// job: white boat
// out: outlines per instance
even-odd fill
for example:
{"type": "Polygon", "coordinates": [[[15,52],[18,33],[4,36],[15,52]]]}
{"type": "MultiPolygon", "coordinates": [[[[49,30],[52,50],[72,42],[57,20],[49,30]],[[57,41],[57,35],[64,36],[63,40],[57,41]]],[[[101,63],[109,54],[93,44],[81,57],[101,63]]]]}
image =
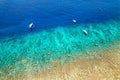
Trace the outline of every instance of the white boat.
{"type": "Polygon", "coordinates": [[[32,29],[34,24],[33,23],[33,22],[29,24],[29,29],[32,29]]]}
{"type": "Polygon", "coordinates": [[[74,23],[78,22],[74,19],[71,21],[74,23]]]}
{"type": "Polygon", "coordinates": [[[87,35],[89,33],[85,30],[83,30],[84,34],[87,35]]]}

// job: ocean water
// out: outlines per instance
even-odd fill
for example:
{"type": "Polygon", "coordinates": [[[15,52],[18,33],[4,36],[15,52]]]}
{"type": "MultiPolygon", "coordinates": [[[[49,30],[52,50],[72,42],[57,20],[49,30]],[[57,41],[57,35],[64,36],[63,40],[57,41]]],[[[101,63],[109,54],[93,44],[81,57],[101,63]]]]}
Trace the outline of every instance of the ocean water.
{"type": "Polygon", "coordinates": [[[49,28],[53,28],[59,26],[67,25],[71,25],[73,19],[76,19],[78,23],[88,23],[99,22],[111,19],[112,18],[116,18],[120,13],[120,0],[113,1],[113,0],[92,0],[88,1],[88,0],[51,0],[30,0],[29,1],[25,0],[11,0],[9,1],[5,0],[1,0],[0,3],[0,25],[1,23],[0,30],[0,36],[11,36],[19,34],[24,34],[29,33],[28,26],[31,22],[33,22],[35,26],[34,31],[37,31],[49,28]]]}
{"type": "MultiPolygon", "coordinates": [[[[69,57],[68,61],[72,61],[74,60],[73,56],[76,55],[82,55],[88,58],[92,58],[92,55],[97,54],[96,50],[99,49],[105,49],[109,47],[109,44],[113,44],[120,40],[120,0],[112,1],[114,0],[97,0],[99,1],[93,0],[73,0],[65,0],[67,1],[61,0],[58,1],[54,0],[47,1],[47,0],[42,1],[36,0],[32,1],[32,0],[27,1],[25,0],[10,0],[12,1],[1,0],[0,3],[0,25],[1,23],[0,30],[0,78],[4,76],[6,77],[11,75],[15,73],[16,72],[22,72],[32,70],[32,71],[37,70],[41,70],[46,67],[51,66],[47,64],[57,59],[59,59],[62,64],[65,64],[66,57],[69,57]],[[29,29],[28,26],[32,21],[34,24],[34,26],[32,30],[29,29]],[[78,20],[76,24],[73,24],[72,21],[74,19],[78,20]],[[86,35],[83,30],[88,31],[86,35]],[[90,50],[92,51],[88,53],[86,52],[90,50]]],[[[120,46],[120,42],[119,44],[115,44],[120,46]]]]}
{"type": "MultiPolygon", "coordinates": [[[[82,55],[87,57],[85,58],[90,58],[94,57],[91,55],[97,54],[96,50],[99,49],[103,50],[109,48],[110,43],[111,45],[120,40],[120,21],[119,21],[112,20],[107,22],[96,24],[79,24],[67,26],[60,26],[56,28],[52,29],[45,30],[38,32],[34,33],[30,33],[30,34],[17,37],[11,37],[3,39],[0,40],[0,76],[8,76],[13,74],[16,72],[23,72],[29,70],[27,71],[33,70],[31,71],[37,70],[41,70],[45,68],[50,67],[49,63],[57,59],[60,60],[61,63],[64,64],[66,63],[66,58],[68,58],[68,60],[67,62],[75,60],[73,56],[76,55],[82,55]],[[88,33],[86,36],[83,31],[84,30],[86,30],[88,33]],[[10,68],[15,68],[13,69],[10,68]]],[[[117,46],[120,46],[120,43],[118,43],[117,46]]]]}

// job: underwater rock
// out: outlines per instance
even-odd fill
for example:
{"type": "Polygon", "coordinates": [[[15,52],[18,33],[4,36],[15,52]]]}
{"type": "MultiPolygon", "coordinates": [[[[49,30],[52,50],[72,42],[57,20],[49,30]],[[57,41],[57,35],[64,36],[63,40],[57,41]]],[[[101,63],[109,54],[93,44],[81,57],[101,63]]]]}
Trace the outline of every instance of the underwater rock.
{"type": "Polygon", "coordinates": [[[14,61],[17,59],[13,58],[11,59],[14,61]]]}
{"type": "Polygon", "coordinates": [[[22,61],[21,59],[21,64],[26,64],[27,62],[27,60],[23,59],[22,61]]]}
{"type": "Polygon", "coordinates": [[[25,41],[21,40],[20,42],[21,44],[25,43],[25,41]]]}
{"type": "Polygon", "coordinates": [[[98,44],[95,44],[95,46],[98,46],[98,44]]]}
{"type": "Polygon", "coordinates": [[[12,44],[11,46],[14,47],[16,46],[12,44]]]}
{"type": "Polygon", "coordinates": [[[51,52],[48,52],[48,55],[51,55],[51,52]]]}
{"type": "Polygon", "coordinates": [[[14,69],[14,66],[12,65],[8,67],[10,70],[14,69]]]}

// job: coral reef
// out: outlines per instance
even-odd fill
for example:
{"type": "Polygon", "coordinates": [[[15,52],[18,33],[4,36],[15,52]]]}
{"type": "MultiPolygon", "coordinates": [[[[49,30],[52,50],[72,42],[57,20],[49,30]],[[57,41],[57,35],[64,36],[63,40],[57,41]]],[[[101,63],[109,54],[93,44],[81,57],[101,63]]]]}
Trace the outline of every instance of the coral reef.
{"type": "MultiPolygon", "coordinates": [[[[0,40],[0,77],[4,77],[3,76],[7,77],[18,72],[19,73],[23,73],[27,71],[37,71],[35,70],[41,71],[44,69],[52,67],[52,65],[48,63],[50,63],[58,59],[62,65],[66,64],[67,62],[76,60],[74,57],[74,55],[81,55],[87,58],[87,59],[91,59],[94,57],[92,56],[96,54],[99,52],[97,52],[99,48],[102,48],[103,50],[109,47],[111,47],[107,45],[116,43],[116,41],[120,40],[120,24],[119,20],[109,20],[111,21],[101,23],[85,24],[77,24],[66,26],[60,26],[56,28],[45,30],[40,32],[32,33],[31,33],[27,35],[20,36],[10,37],[3,39],[0,40]],[[87,31],[87,35],[82,31],[85,30],[87,31]],[[89,50],[92,50],[90,53],[89,50]],[[67,60],[66,62],[66,58],[67,56],[67,60]]],[[[120,43],[116,44],[119,45],[120,45],[120,43]]]]}

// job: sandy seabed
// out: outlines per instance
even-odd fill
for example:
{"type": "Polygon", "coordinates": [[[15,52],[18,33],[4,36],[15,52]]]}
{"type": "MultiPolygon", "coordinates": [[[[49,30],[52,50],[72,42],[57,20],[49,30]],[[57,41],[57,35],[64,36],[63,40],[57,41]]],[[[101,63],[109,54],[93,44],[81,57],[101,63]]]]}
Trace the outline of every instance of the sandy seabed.
{"type": "MultiPolygon", "coordinates": [[[[53,67],[48,69],[44,69],[41,71],[26,71],[25,73],[21,73],[17,72],[12,76],[7,77],[5,78],[1,78],[0,80],[120,80],[120,44],[119,46],[120,42],[119,40],[118,43],[117,47],[116,45],[110,46],[106,49],[99,49],[97,54],[93,55],[92,54],[93,58],[87,58],[84,56],[75,56],[76,60],[74,61],[68,62],[64,64],[61,64],[59,60],[56,60],[50,64],[54,65],[53,66],[53,67]]],[[[91,51],[87,51],[87,55],[89,52],[91,51]]]]}

